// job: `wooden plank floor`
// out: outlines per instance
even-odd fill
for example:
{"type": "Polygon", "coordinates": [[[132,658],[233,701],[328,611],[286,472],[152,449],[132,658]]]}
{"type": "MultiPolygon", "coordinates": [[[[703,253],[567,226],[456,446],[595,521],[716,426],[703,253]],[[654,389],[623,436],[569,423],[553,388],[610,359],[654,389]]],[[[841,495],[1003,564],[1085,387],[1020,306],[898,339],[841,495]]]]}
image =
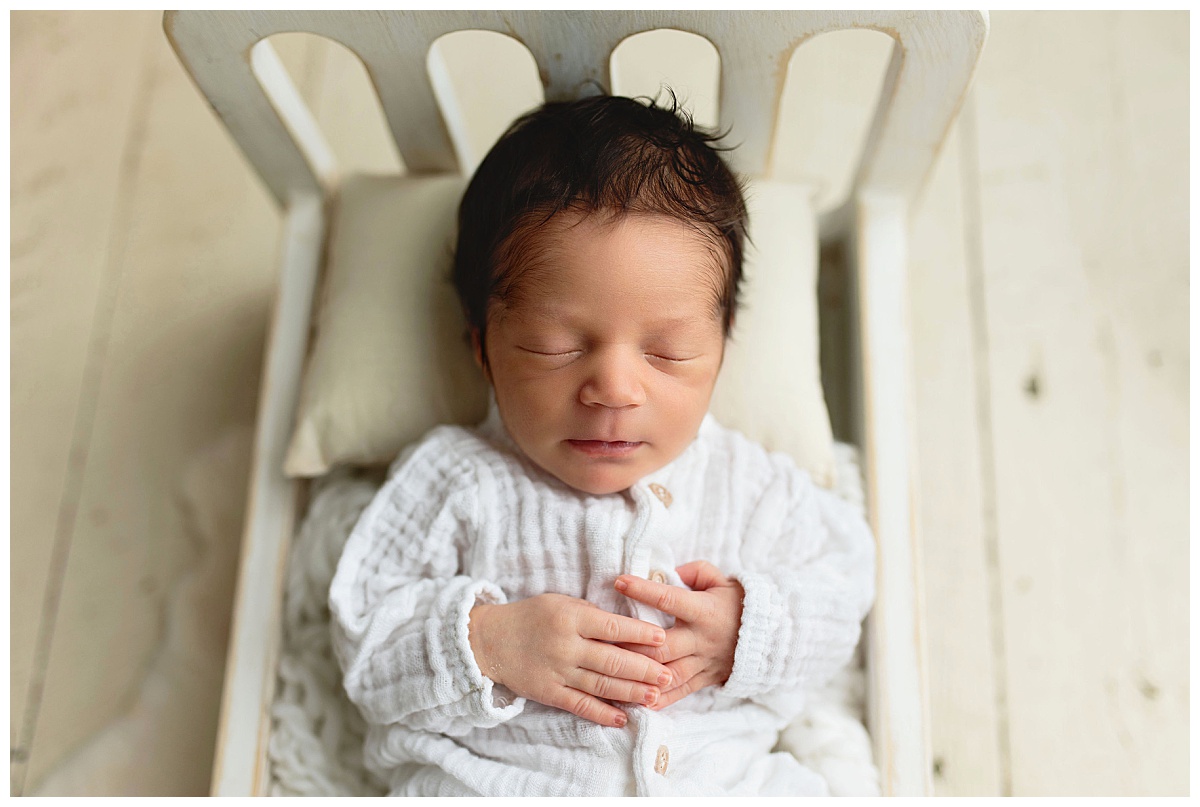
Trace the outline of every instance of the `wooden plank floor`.
{"type": "MultiPolygon", "coordinates": [[[[1187,12],[997,13],[976,82],[913,218],[910,283],[935,786],[939,795],[1187,794],[1189,773],[1188,490],[1188,19],[1187,12]]],[[[279,221],[266,193],[183,72],[164,40],[159,12],[13,12],[12,55],[11,418],[11,793],[203,794],[207,788],[229,605],[279,221]]],[[[387,168],[395,157],[365,130],[373,112],[337,89],[354,67],[328,49],[297,38],[279,47],[319,118],[337,123],[334,147],[361,167],[387,168]]],[[[839,120],[856,119],[841,93],[825,102],[839,120]]],[[[858,74],[844,79],[857,93],[872,83],[858,74]]]]}
{"type": "MultiPolygon", "coordinates": [[[[176,690],[172,731],[146,744],[113,748],[128,767],[186,793],[206,788],[230,598],[210,612],[211,634],[169,682],[154,674],[176,626],[167,621],[184,573],[238,540],[240,519],[213,527],[222,546],[203,545],[188,508],[210,518],[229,502],[243,502],[250,441],[243,436],[241,465],[203,501],[189,500],[185,485],[191,464],[231,435],[244,434],[253,420],[279,221],[265,194],[179,69],[155,11],[126,14],[15,12],[13,18],[14,245],[22,238],[37,260],[14,253],[12,269],[13,434],[13,510],[12,792],[27,792],[96,733],[141,704],[152,681],[176,690]],[[21,186],[21,175],[58,177],[40,189],[21,186]],[[24,110],[18,98],[47,108],[38,115],[24,110]]],[[[121,792],[112,777],[84,776],[99,792],[121,792]]],[[[227,581],[233,570],[231,557],[219,578],[227,581]]]]}

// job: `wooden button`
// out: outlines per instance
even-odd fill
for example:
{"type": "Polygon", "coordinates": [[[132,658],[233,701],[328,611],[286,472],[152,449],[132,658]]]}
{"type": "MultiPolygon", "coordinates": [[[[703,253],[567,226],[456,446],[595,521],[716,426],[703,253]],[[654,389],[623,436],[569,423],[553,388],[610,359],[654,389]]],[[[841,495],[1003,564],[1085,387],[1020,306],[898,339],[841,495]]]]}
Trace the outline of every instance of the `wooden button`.
{"type": "Polygon", "coordinates": [[[668,749],[665,745],[659,747],[656,756],[654,767],[655,772],[661,775],[665,776],[669,761],[669,753],[668,749]]]}
{"type": "Polygon", "coordinates": [[[673,501],[673,498],[670,492],[664,487],[656,483],[651,483],[649,487],[652,493],[663,503],[665,507],[670,507],[673,501]]]}
{"type": "Polygon", "coordinates": [[[648,579],[653,582],[658,583],[667,583],[667,576],[661,571],[657,570],[653,570],[650,574],[648,579]]]}

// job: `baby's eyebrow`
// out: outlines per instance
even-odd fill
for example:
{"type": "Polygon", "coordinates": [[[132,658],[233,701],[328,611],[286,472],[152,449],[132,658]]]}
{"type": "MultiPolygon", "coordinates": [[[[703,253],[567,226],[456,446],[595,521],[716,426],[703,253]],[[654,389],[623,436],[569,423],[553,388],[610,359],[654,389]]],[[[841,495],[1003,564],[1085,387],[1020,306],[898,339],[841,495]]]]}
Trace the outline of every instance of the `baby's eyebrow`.
{"type": "MultiPolygon", "coordinates": [[[[663,338],[701,326],[706,326],[711,321],[703,316],[692,314],[653,320],[646,323],[646,333],[653,338],[663,338]]],[[[534,324],[551,324],[569,329],[574,327],[584,318],[574,316],[569,312],[545,308],[527,312],[523,319],[534,324]]]]}
{"type": "Polygon", "coordinates": [[[650,323],[651,327],[660,331],[669,331],[678,328],[707,323],[705,318],[694,314],[657,320],[650,323]]]}

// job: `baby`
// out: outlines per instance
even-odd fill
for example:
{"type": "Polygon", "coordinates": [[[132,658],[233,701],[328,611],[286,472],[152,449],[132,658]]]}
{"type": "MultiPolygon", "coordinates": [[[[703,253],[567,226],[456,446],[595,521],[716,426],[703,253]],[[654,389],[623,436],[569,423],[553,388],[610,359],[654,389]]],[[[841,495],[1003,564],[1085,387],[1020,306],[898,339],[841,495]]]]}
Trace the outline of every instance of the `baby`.
{"type": "Polygon", "coordinates": [[[335,646],[347,693],[367,719],[366,762],[399,795],[823,795],[826,783],[789,754],[772,751],[783,728],[801,712],[806,690],[822,684],[850,659],[873,598],[874,541],[862,518],[782,454],[768,452],[706,414],[737,308],[747,216],[738,182],[706,135],[673,110],[604,96],[546,105],[516,121],[481,163],[461,202],[454,276],[478,362],[491,387],[490,413],[478,428],[440,426],[403,452],[347,542],[330,593],[335,646]]]}

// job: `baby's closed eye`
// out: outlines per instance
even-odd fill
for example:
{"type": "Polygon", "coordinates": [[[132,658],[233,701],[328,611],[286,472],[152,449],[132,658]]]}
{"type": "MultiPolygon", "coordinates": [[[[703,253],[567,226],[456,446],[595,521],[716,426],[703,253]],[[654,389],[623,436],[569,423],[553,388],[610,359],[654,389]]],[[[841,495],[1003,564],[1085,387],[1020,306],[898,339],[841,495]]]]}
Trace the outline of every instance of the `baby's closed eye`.
{"type": "Polygon", "coordinates": [[[698,356],[680,355],[676,355],[676,352],[667,353],[661,352],[648,352],[644,355],[651,359],[673,363],[680,363],[695,360],[698,356]]]}
{"type": "Polygon", "coordinates": [[[563,347],[556,348],[550,347],[522,347],[518,348],[525,352],[541,356],[562,357],[582,353],[582,349],[563,347]]]}
{"type": "MultiPolygon", "coordinates": [[[[518,346],[519,350],[534,357],[538,357],[556,360],[573,359],[583,355],[586,351],[583,347],[557,346],[518,346]]],[[[648,361],[678,364],[693,361],[700,357],[685,350],[656,348],[656,349],[644,351],[643,354],[648,361]]]]}

